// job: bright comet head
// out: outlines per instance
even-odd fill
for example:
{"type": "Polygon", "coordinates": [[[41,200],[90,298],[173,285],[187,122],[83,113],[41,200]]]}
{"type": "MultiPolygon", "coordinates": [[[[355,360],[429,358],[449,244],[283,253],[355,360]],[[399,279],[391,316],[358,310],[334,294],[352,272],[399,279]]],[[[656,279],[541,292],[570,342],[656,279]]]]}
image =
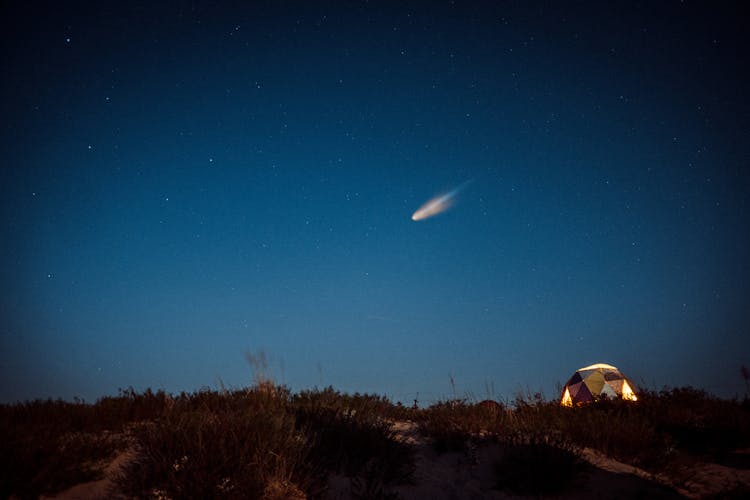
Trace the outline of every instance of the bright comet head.
{"type": "Polygon", "coordinates": [[[453,192],[433,198],[420,207],[412,216],[412,220],[417,221],[423,220],[442,213],[453,205],[453,200],[452,200],[454,193],[453,192]]]}
{"type": "Polygon", "coordinates": [[[471,182],[471,180],[465,182],[456,188],[444,194],[434,197],[421,206],[411,217],[413,221],[420,221],[437,215],[447,210],[453,206],[455,196],[467,185],[471,182]]]}

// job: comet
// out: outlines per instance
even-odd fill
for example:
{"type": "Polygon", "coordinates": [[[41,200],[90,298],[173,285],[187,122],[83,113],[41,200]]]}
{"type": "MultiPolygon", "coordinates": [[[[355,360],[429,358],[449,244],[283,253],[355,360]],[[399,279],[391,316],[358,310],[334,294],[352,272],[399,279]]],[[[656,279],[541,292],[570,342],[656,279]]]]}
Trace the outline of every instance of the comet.
{"type": "Polygon", "coordinates": [[[413,221],[417,221],[424,220],[444,212],[454,205],[456,195],[467,185],[472,181],[467,181],[454,189],[444,194],[434,197],[422,205],[411,217],[413,221]]]}

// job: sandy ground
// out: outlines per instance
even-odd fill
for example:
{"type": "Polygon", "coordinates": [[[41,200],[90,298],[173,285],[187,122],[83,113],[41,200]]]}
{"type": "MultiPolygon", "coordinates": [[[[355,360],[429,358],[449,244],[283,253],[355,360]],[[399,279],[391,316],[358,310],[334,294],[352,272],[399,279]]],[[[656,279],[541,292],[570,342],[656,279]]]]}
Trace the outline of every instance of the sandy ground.
{"type": "MultiPolygon", "coordinates": [[[[705,463],[692,466],[680,472],[681,481],[653,475],[630,465],[613,460],[594,450],[584,449],[581,456],[590,464],[571,490],[553,498],[590,500],[597,499],[675,499],[682,498],[699,499],[715,494],[737,485],[750,486],[750,469],[738,469],[719,464],[705,463]]],[[[395,422],[395,429],[399,439],[415,447],[415,462],[414,484],[398,486],[390,490],[404,500],[440,499],[453,500],[519,498],[508,493],[494,489],[493,467],[501,452],[499,445],[491,444],[473,447],[464,452],[436,453],[427,440],[419,434],[417,424],[410,422],[395,422]]],[[[52,498],[63,499],[116,499],[112,492],[112,478],[123,464],[132,457],[132,452],[123,452],[107,467],[104,479],[75,486],[52,498]]],[[[340,500],[352,498],[350,478],[334,475],[329,481],[327,500],[340,500]]]]}
{"type": "Polygon", "coordinates": [[[123,464],[133,458],[134,454],[132,450],[128,450],[117,455],[104,471],[104,478],[96,481],[79,484],[52,497],[40,497],[44,499],[89,500],[110,499],[114,500],[118,498],[113,492],[113,478],[118,472],[123,464]]]}
{"type": "MultiPolygon", "coordinates": [[[[397,422],[395,428],[400,439],[416,447],[416,467],[413,485],[404,485],[393,489],[403,500],[432,499],[460,500],[479,499],[510,499],[519,497],[494,489],[494,463],[500,458],[501,448],[496,444],[471,447],[465,452],[437,453],[425,438],[421,436],[415,423],[397,422]]],[[[627,499],[638,498],[659,499],[682,498],[680,494],[664,485],[636,474],[625,465],[612,461],[607,462],[603,456],[597,456],[599,464],[592,464],[571,491],[555,498],[572,499],[627,499]],[[603,465],[609,466],[610,470],[604,469],[603,465]]],[[[328,499],[350,499],[350,487],[345,478],[335,477],[332,481],[328,499]]]]}

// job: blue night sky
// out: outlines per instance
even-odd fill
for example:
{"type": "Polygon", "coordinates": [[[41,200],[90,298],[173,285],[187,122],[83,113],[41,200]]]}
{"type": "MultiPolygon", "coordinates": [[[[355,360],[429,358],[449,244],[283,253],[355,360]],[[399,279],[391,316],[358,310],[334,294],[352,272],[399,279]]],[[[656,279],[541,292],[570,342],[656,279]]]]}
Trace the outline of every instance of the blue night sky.
{"type": "Polygon", "coordinates": [[[733,3],[693,2],[353,2],[149,2],[31,3],[3,2],[1,27],[0,316],[0,402],[51,397],[96,399],[128,386],[176,391],[249,385],[253,374],[244,354],[264,352],[270,376],[296,390],[329,384],[342,391],[376,392],[407,403],[433,401],[456,394],[504,398],[526,389],[553,396],[576,368],[600,361],[616,365],[639,386],[692,385],[725,397],[745,394],[740,366],[750,366],[750,172],[749,40],[743,15],[733,3]],[[459,187],[449,211],[415,222],[411,215],[431,198],[459,187]]]}

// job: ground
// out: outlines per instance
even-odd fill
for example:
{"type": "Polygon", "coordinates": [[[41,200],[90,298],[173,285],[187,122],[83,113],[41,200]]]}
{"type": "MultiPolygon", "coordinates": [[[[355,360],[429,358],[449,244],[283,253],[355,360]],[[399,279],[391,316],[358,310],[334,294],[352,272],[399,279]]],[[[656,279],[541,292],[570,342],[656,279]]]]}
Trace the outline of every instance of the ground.
{"type": "MultiPolygon", "coordinates": [[[[750,458],[750,450],[738,450],[736,462],[728,465],[709,463],[694,463],[670,475],[654,475],[630,465],[619,462],[591,449],[583,449],[580,454],[587,464],[579,478],[570,489],[555,498],[568,499],[646,499],[707,498],[736,487],[750,488],[750,470],[747,466],[750,458]]],[[[394,425],[398,438],[416,448],[414,484],[398,486],[391,491],[404,500],[431,499],[501,499],[520,498],[495,488],[493,467],[501,451],[500,444],[472,445],[467,451],[438,453],[420,433],[416,423],[400,421],[394,425]]],[[[66,499],[83,499],[114,498],[111,478],[127,460],[134,456],[131,450],[118,455],[107,467],[103,479],[75,486],[51,498],[66,499]]],[[[330,478],[327,499],[334,500],[351,498],[352,484],[349,478],[335,475],[330,478]]]]}

